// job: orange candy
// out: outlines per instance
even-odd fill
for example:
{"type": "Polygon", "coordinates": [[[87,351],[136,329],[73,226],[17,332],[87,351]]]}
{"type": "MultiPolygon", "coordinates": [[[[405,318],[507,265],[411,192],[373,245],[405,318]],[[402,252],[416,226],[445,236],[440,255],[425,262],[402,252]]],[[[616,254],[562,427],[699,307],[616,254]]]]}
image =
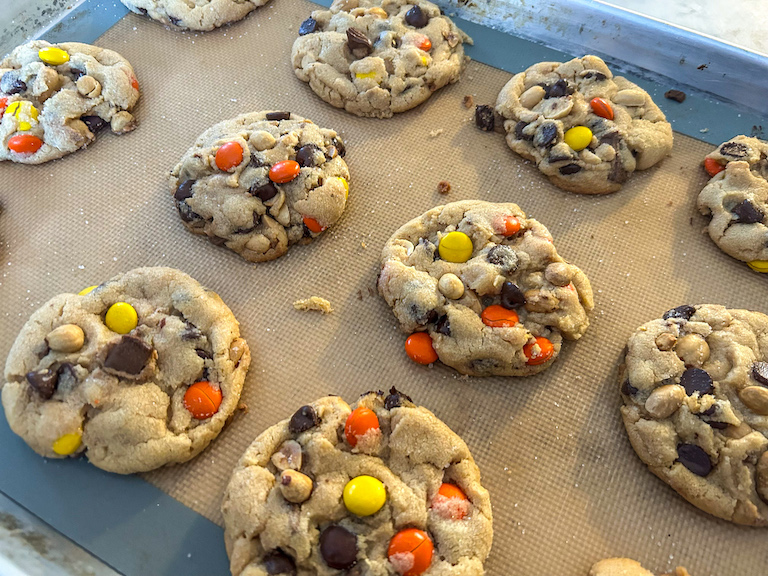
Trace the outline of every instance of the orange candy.
{"type": "MultiPolygon", "coordinates": [[[[457,499],[463,501],[468,501],[466,494],[457,485],[450,483],[442,483],[437,494],[447,499],[457,499]]],[[[460,520],[466,516],[466,512],[459,508],[455,508],[453,519],[460,520]]]]}
{"type": "Polygon", "coordinates": [[[438,356],[434,349],[430,335],[425,332],[418,332],[409,336],[405,342],[405,350],[407,354],[413,361],[423,365],[427,365],[437,361],[438,356]]]}
{"type": "Polygon", "coordinates": [[[39,137],[29,134],[23,134],[17,135],[9,139],[7,144],[9,149],[20,154],[32,154],[38,151],[42,147],[43,142],[39,137]]]}
{"type": "Polygon", "coordinates": [[[712,158],[707,157],[704,161],[704,167],[707,173],[712,177],[725,169],[725,167],[712,158]]]}
{"type": "Polygon", "coordinates": [[[434,550],[434,546],[430,538],[427,533],[421,530],[413,528],[409,528],[398,532],[391,540],[388,549],[388,557],[397,569],[403,560],[392,557],[397,554],[406,554],[410,553],[413,559],[412,567],[404,571],[398,570],[402,576],[417,576],[425,572],[431,565],[434,550]]]}
{"type": "Polygon", "coordinates": [[[590,104],[592,110],[596,115],[610,120],[614,120],[614,113],[610,103],[606,100],[598,97],[591,99],[590,104]]]}
{"type": "Polygon", "coordinates": [[[519,318],[516,312],[512,310],[509,310],[500,305],[491,305],[484,309],[481,314],[481,318],[484,324],[491,327],[513,327],[519,322],[519,318]]]}
{"type": "Polygon", "coordinates": [[[309,217],[304,216],[303,219],[304,224],[311,232],[315,233],[319,233],[327,229],[321,225],[316,219],[309,217]]]}
{"type": "Polygon", "coordinates": [[[139,84],[137,80],[134,76],[131,76],[131,85],[135,90],[139,91],[139,84]]]}
{"type": "Polygon", "coordinates": [[[238,142],[228,142],[220,146],[215,155],[215,162],[218,168],[223,171],[228,171],[233,169],[241,163],[243,159],[243,148],[238,142]]]}
{"type": "Polygon", "coordinates": [[[529,342],[524,346],[523,351],[527,359],[526,365],[538,365],[546,362],[554,355],[554,347],[551,341],[543,337],[535,337],[535,342],[529,342]]]}
{"type": "Polygon", "coordinates": [[[355,447],[358,442],[358,437],[365,435],[368,431],[380,429],[380,425],[376,414],[370,409],[363,407],[359,407],[350,414],[346,421],[345,428],[345,436],[350,446],[355,447]]]}
{"type": "Polygon", "coordinates": [[[519,221],[516,217],[509,215],[505,215],[501,223],[500,234],[507,236],[511,236],[517,233],[522,228],[519,221]]]}
{"type": "Polygon", "coordinates": [[[423,51],[428,52],[431,50],[432,46],[431,40],[427,36],[423,36],[416,44],[417,48],[423,51]]]}
{"type": "Polygon", "coordinates": [[[218,410],[222,401],[222,393],[220,388],[207,381],[198,381],[191,385],[186,392],[184,396],[184,406],[196,419],[201,420],[209,418],[215,414],[218,410]]]}
{"type": "Polygon", "coordinates": [[[284,160],[276,163],[269,169],[269,179],[276,183],[286,183],[291,181],[297,177],[300,172],[300,165],[294,160],[284,160]]]}
{"type": "Polygon", "coordinates": [[[0,115],[2,115],[7,107],[8,106],[8,102],[7,98],[3,97],[4,98],[0,98],[0,115]]]}

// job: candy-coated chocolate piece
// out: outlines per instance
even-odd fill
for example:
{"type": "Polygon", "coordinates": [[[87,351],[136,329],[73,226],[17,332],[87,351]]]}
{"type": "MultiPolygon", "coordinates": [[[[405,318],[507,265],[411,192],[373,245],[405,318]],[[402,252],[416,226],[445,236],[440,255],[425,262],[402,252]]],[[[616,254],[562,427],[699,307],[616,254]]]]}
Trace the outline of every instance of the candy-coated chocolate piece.
{"type": "Polygon", "coordinates": [[[321,557],[329,567],[341,570],[349,568],[353,566],[357,560],[357,542],[355,534],[340,526],[336,525],[330,525],[321,533],[319,541],[321,557]]]}
{"type": "Polygon", "coordinates": [[[77,451],[81,444],[82,434],[79,432],[64,434],[52,443],[52,450],[57,454],[63,456],[70,455],[77,451]]]}
{"type": "Polygon", "coordinates": [[[459,231],[448,232],[440,241],[438,248],[439,254],[442,259],[450,262],[459,263],[463,263],[470,259],[473,251],[473,246],[472,241],[467,234],[459,231]]]}
{"type": "Polygon", "coordinates": [[[437,493],[446,498],[457,498],[463,500],[468,500],[466,494],[456,484],[450,483],[442,483],[437,493]]]}
{"type": "Polygon", "coordinates": [[[491,305],[484,309],[481,314],[481,318],[484,324],[490,327],[514,327],[519,321],[519,315],[513,310],[508,309],[500,305],[491,305]]]}
{"type": "Polygon", "coordinates": [[[426,532],[412,527],[398,532],[391,540],[387,552],[389,560],[401,576],[418,576],[426,571],[431,565],[434,549],[434,545],[426,532]]]}
{"type": "Polygon", "coordinates": [[[375,78],[376,74],[375,70],[370,72],[356,73],[355,76],[358,79],[375,78]]]}
{"type": "Polygon", "coordinates": [[[213,384],[207,381],[198,381],[191,385],[185,393],[184,398],[184,406],[196,419],[201,420],[209,418],[215,414],[218,410],[222,401],[222,393],[220,387],[213,384]]]}
{"type": "Polygon", "coordinates": [[[297,177],[300,172],[300,165],[294,160],[284,160],[276,163],[269,169],[269,179],[276,183],[286,183],[291,181],[297,177]]]}
{"type": "Polygon", "coordinates": [[[704,161],[704,167],[707,173],[712,177],[725,169],[726,167],[718,162],[713,158],[706,157],[704,161]]]}
{"type": "Polygon", "coordinates": [[[456,484],[450,483],[442,483],[438,491],[438,494],[433,502],[433,505],[438,513],[447,519],[460,520],[466,516],[468,511],[468,499],[465,493],[456,484]]]}
{"type": "Polygon", "coordinates": [[[757,272],[764,273],[768,273],[768,261],[755,260],[747,263],[749,267],[753,270],[757,272]]]}
{"type": "Polygon", "coordinates": [[[588,147],[592,140],[593,134],[591,130],[585,126],[574,126],[564,133],[564,142],[575,151],[580,151],[588,147]]]}
{"type": "Polygon", "coordinates": [[[310,217],[304,216],[303,221],[304,225],[313,233],[318,233],[323,232],[326,228],[321,225],[316,219],[310,217]]]}
{"type": "Polygon", "coordinates": [[[614,120],[614,113],[612,107],[608,101],[602,98],[596,97],[590,101],[590,105],[593,112],[596,115],[610,120],[614,120]]]}
{"type": "Polygon", "coordinates": [[[511,236],[517,233],[521,229],[521,225],[518,219],[514,216],[510,215],[506,215],[503,219],[500,226],[499,233],[505,236],[511,236]]]}
{"type": "Polygon", "coordinates": [[[384,484],[379,480],[373,477],[366,475],[362,475],[354,478],[347,483],[343,491],[343,501],[348,511],[358,516],[369,516],[374,514],[382,508],[386,501],[386,490],[384,484]]]}
{"type": "Polygon", "coordinates": [[[243,147],[237,142],[228,142],[220,146],[215,155],[215,162],[218,168],[223,171],[230,171],[237,167],[243,160],[243,147]]]}
{"type": "Polygon", "coordinates": [[[92,285],[78,292],[78,295],[83,296],[90,293],[91,292],[96,288],[99,286],[97,285],[92,285]]]}
{"type": "Polygon", "coordinates": [[[135,90],[139,91],[139,84],[137,80],[134,76],[131,76],[131,85],[135,90]]]}
{"type": "Polygon", "coordinates": [[[43,141],[37,136],[30,134],[20,134],[10,138],[7,143],[7,145],[10,150],[19,154],[32,154],[38,151],[43,146],[43,141]]]}
{"type": "Polygon", "coordinates": [[[57,66],[68,62],[70,58],[67,52],[54,46],[51,46],[40,49],[38,53],[39,58],[46,64],[53,66],[57,66]]]}
{"type": "Polygon", "coordinates": [[[348,417],[345,424],[345,436],[350,446],[355,447],[358,442],[358,438],[373,430],[380,430],[380,425],[377,416],[373,411],[365,407],[357,407],[348,417]]]}
{"type": "Polygon", "coordinates": [[[434,349],[430,335],[425,332],[416,332],[408,337],[405,342],[405,350],[408,356],[415,362],[426,365],[430,364],[438,360],[438,355],[434,349]]]}
{"type": "Polygon", "coordinates": [[[535,337],[535,341],[527,343],[524,347],[523,351],[527,359],[527,365],[538,365],[546,362],[554,355],[554,348],[552,342],[546,338],[542,337],[535,337]]]}
{"type": "Polygon", "coordinates": [[[8,105],[8,99],[4,97],[3,97],[1,98],[0,99],[0,115],[4,113],[8,105]]]}
{"type": "Polygon", "coordinates": [[[419,49],[423,51],[428,52],[431,50],[432,46],[431,40],[426,36],[422,36],[424,37],[419,38],[415,45],[419,49]]]}
{"type": "Polygon", "coordinates": [[[109,307],[105,317],[105,324],[111,330],[120,334],[127,334],[137,326],[138,320],[138,316],[136,310],[129,304],[125,302],[118,302],[109,307]]]}
{"type": "Polygon", "coordinates": [[[348,198],[349,192],[349,185],[348,181],[344,178],[342,177],[338,177],[342,182],[345,188],[345,198],[348,198]]]}

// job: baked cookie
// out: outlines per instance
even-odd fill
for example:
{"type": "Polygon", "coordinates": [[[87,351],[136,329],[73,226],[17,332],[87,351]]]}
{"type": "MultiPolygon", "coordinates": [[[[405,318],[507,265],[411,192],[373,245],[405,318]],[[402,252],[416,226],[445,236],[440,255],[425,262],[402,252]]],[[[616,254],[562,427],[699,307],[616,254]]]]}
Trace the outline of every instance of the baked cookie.
{"type": "Polygon", "coordinates": [[[225,541],[233,576],[257,576],[279,574],[331,576],[342,573],[348,575],[482,575],[492,541],[492,515],[489,495],[480,482],[480,473],[465,443],[429,411],[413,404],[409,397],[392,388],[388,396],[380,391],[363,394],[353,409],[339,397],[329,396],[298,409],[293,416],[269,428],[254,441],[241,458],[226,489],[222,507],[225,525],[225,541]]]}
{"type": "Polygon", "coordinates": [[[120,0],[124,5],[133,12],[147,16],[162,23],[177,29],[188,29],[200,31],[209,31],[229,23],[241,20],[252,11],[268,2],[268,0],[126,0],[120,0]]]}
{"type": "Polygon", "coordinates": [[[74,42],[54,44],[41,40],[35,40],[16,48],[0,64],[0,161],[5,160],[28,164],[38,164],[61,157],[86,146],[94,140],[98,131],[109,124],[113,133],[121,134],[135,129],[135,120],[131,113],[140,95],[138,82],[130,64],[116,52],[98,47],[74,42]]]}
{"type": "Polygon", "coordinates": [[[705,168],[712,178],[699,195],[697,204],[701,213],[711,217],[708,232],[713,241],[728,255],[745,262],[755,271],[768,273],[768,142],[744,136],[738,136],[722,144],[705,158],[705,168]]]}
{"type": "MultiPolygon", "coordinates": [[[[590,570],[588,576],[654,576],[654,574],[642,567],[640,563],[634,560],[623,558],[609,558],[601,561],[593,565],[590,570]]],[[[684,567],[677,567],[673,572],[661,574],[660,576],[691,576],[684,567]]]]}
{"type": "Polygon", "coordinates": [[[582,271],[559,256],[547,229],[512,203],[497,204],[471,200],[452,203],[434,208],[403,226],[389,240],[382,251],[382,267],[378,281],[378,291],[393,309],[403,331],[411,334],[405,344],[406,352],[416,362],[426,364],[439,360],[464,374],[479,376],[528,376],[548,368],[558,356],[563,339],[578,340],[590,325],[586,314],[594,307],[590,282],[582,271]]]}
{"type": "Polygon", "coordinates": [[[284,254],[291,244],[310,242],[340,218],[345,207],[349,188],[349,171],[344,160],[345,146],[335,131],[321,128],[310,121],[288,112],[270,111],[245,114],[215,125],[202,134],[173,170],[170,179],[171,191],[183,223],[193,233],[205,235],[216,245],[223,245],[253,262],[272,260],[284,254]]]}
{"type": "Polygon", "coordinates": [[[91,463],[102,469],[123,474],[150,470],[171,463],[185,462],[198,454],[216,437],[237,406],[250,359],[249,347],[239,335],[238,322],[220,298],[180,271],[168,268],[139,268],[76,294],[61,294],[51,299],[33,314],[21,330],[7,358],[1,398],[10,428],[41,456],[56,458],[86,454],[91,463]]]}
{"type": "Polygon", "coordinates": [[[413,108],[428,99],[432,93],[446,85],[457,81],[468,58],[464,56],[463,42],[472,42],[448,17],[442,15],[439,6],[425,0],[335,0],[329,9],[312,11],[311,17],[302,23],[292,50],[292,63],[297,77],[310,85],[313,91],[329,104],[359,116],[385,118],[413,108]]]}
{"type": "Polygon", "coordinates": [[[507,143],[514,152],[536,163],[538,168],[557,186],[568,191],[585,194],[601,194],[617,191],[633,171],[648,169],[670,153],[673,143],[672,130],[663,113],[644,90],[622,77],[614,76],[602,59],[589,55],[565,63],[551,62],[539,63],[516,75],[501,90],[496,103],[496,112],[503,117],[507,143]]]}
{"type": "Polygon", "coordinates": [[[644,324],[630,337],[623,368],[620,372],[623,420],[633,448],[654,473],[701,510],[735,523],[758,526],[768,526],[768,315],[744,310],[730,310],[714,305],[685,305],[667,311],[662,318],[644,324]]]}

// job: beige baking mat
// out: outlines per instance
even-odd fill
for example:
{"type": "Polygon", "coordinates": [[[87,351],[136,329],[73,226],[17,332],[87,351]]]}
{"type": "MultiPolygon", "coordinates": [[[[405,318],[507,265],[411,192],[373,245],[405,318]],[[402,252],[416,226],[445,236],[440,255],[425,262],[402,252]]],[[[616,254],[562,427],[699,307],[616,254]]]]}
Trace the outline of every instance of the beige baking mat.
{"type": "Polygon", "coordinates": [[[0,354],[5,357],[18,330],[36,308],[58,292],[74,292],[137,266],[177,266],[220,294],[236,315],[254,353],[242,400],[247,406],[203,454],[190,463],[147,474],[147,480],[219,524],[221,493],[239,456],[259,432],[318,396],[335,392],[351,402],[365,390],[397,386],[440,417],[466,440],[480,467],[494,504],[495,542],[486,566],[490,575],[583,576],[595,560],[615,555],[634,557],[656,571],[683,563],[696,576],[763,576],[768,570],[768,531],[734,526],[698,511],[652,475],[634,454],[620,420],[616,368],[627,338],[635,327],[677,305],[710,302],[768,312],[767,279],[720,252],[702,232],[706,220],[695,211],[695,196],[707,180],[699,162],[712,147],[677,134],[673,154],[658,167],[634,176],[618,194],[587,198],[558,190],[507,148],[501,135],[479,132],[461,101],[469,94],[479,103],[492,103],[509,74],[474,62],[458,84],[442,90],[423,106],[389,120],[360,119],[326,105],[293,75],[288,58],[299,24],[315,6],[303,0],[281,0],[264,7],[239,24],[207,34],[176,33],[131,14],[96,42],[124,54],[136,69],[143,93],[137,110],[138,130],[120,137],[104,133],[90,149],[42,166],[0,164],[2,273],[0,289],[0,354]],[[549,227],[562,256],[583,268],[594,285],[596,305],[590,329],[579,343],[568,343],[555,366],[537,377],[468,379],[443,366],[423,367],[408,361],[394,316],[375,290],[381,247],[398,226],[437,204],[471,198],[514,202],[549,227]],[[310,246],[295,247],[277,261],[255,265],[184,230],[166,188],[166,174],[202,131],[225,118],[260,109],[287,109],[342,133],[352,178],[348,208],[341,221],[310,246]],[[330,316],[294,311],[292,301],[314,295],[329,298],[336,310],[330,316]],[[438,195],[437,184],[444,180],[452,184],[449,195],[438,195]]]}

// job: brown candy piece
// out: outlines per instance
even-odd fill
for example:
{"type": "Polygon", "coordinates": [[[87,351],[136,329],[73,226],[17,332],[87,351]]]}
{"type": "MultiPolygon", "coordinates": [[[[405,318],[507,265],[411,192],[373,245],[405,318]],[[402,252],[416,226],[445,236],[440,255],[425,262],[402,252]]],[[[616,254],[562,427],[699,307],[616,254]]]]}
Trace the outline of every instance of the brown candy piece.
{"type": "Polygon", "coordinates": [[[337,569],[346,569],[351,567],[356,563],[357,557],[357,543],[355,535],[341,526],[335,525],[331,525],[324,530],[320,536],[320,551],[324,560],[329,567],[337,569]]]}
{"type": "Polygon", "coordinates": [[[367,54],[372,53],[373,49],[371,42],[363,32],[356,28],[351,27],[346,30],[347,38],[347,43],[350,51],[358,50],[362,50],[367,54]]]}
{"type": "Polygon", "coordinates": [[[34,389],[43,400],[47,400],[52,397],[57,387],[58,381],[58,374],[50,369],[33,371],[26,374],[26,378],[31,387],[34,389]]]}
{"type": "Polygon", "coordinates": [[[104,364],[105,368],[131,375],[138,375],[143,370],[151,356],[153,349],[139,338],[132,336],[124,335],[118,343],[113,346],[107,355],[104,364]]]}

